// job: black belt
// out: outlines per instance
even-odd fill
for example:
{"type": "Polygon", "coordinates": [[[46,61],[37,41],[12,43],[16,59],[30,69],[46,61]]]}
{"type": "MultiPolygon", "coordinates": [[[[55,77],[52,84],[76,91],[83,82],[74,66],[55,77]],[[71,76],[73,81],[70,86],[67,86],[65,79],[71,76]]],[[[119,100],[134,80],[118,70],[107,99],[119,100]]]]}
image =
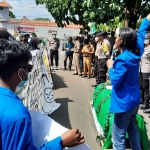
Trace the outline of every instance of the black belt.
{"type": "Polygon", "coordinates": [[[82,56],[85,57],[93,57],[91,56],[82,56]]]}
{"type": "Polygon", "coordinates": [[[77,53],[81,53],[79,52],[74,52],[77,53]]]}

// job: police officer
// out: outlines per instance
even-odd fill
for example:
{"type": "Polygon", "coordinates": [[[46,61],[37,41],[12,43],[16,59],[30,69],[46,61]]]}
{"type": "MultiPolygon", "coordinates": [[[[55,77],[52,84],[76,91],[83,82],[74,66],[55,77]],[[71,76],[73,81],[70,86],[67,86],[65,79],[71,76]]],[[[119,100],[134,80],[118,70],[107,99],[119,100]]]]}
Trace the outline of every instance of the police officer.
{"type": "Polygon", "coordinates": [[[74,48],[74,58],[75,72],[73,75],[77,75],[82,76],[81,68],[80,64],[81,50],[81,44],[79,39],[80,38],[76,36],[74,39],[75,43],[74,48]]]}
{"type": "Polygon", "coordinates": [[[142,109],[144,113],[150,113],[149,98],[150,98],[149,95],[149,85],[150,69],[150,33],[148,33],[145,37],[145,42],[144,40],[145,47],[144,52],[141,59],[140,74],[140,83],[141,99],[141,104],[144,104],[139,108],[142,109]]]}
{"type": "Polygon", "coordinates": [[[58,70],[58,66],[59,54],[58,50],[60,45],[60,41],[57,37],[56,39],[56,34],[53,34],[53,38],[54,39],[50,40],[50,57],[52,70],[54,70],[53,65],[54,67],[53,60],[55,56],[55,62],[56,70],[58,70]]]}
{"type": "Polygon", "coordinates": [[[98,58],[99,59],[95,61],[98,61],[96,62],[97,66],[96,81],[96,84],[94,85],[92,85],[92,87],[96,87],[99,84],[106,82],[106,77],[107,69],[106,62],[108,58],[109,60],[110,56],[111,45],[107,38],[107,32],[103,31],[102,32],[98,32],[96,35],[96,38],[95,39],[97,43],[97,46],[96,53],[95,53],[98,58]]]}

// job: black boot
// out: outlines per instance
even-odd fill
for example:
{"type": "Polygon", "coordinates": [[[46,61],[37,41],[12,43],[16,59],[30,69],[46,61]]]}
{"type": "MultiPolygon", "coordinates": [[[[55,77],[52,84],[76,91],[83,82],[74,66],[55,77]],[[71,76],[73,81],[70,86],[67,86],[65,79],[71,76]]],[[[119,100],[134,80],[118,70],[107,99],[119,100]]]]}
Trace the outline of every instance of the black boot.
{"type": "Polygon", "coordinates": [[[139,108],[142,110],[149,109],[149,106],[147,105],[143,105],[139,108]]]}
{"type": "Polygon", "coordinates": [[[67,70],[66,66],[65,68],[64,66],[64,71],[67,70]]]}

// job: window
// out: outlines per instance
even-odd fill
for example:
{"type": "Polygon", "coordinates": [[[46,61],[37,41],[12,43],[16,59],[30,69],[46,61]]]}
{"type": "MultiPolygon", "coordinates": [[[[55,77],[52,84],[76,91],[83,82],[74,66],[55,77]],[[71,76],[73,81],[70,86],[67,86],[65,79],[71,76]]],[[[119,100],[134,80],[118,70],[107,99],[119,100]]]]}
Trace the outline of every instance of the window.
{"type": "Polygon", "coordinates": [[[3,7],[0,7],[0,10],[3,10],[3,7]]]}

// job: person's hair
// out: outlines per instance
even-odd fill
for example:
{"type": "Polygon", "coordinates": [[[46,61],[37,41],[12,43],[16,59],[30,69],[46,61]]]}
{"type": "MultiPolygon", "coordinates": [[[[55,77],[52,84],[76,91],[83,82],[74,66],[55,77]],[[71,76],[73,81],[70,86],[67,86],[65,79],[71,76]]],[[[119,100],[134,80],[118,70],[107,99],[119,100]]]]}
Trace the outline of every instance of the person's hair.
{"type": "Polygon", "coordinates": [[[87,45],[89,44],[89,40],[88,39],[84,39],[84,44],[87,45]]]}
{"type": "Polygon", "coordinates": [[[139,49],[136,47],[137,41],[137,35],[135,30],[131,28],[126,27],[124,28],[120,28],[120,35],[119,35],[122,41],[122,44],[121,42],[120,47],[124,49],[128,49],[133,53],[136,55],[139,55],[140,53],[139,49]]]}
{"type": "Polygon", "coordinates": [[[115,32],[113,31],[111,31],[111,37],[114,37],[115,36],[115,32]]]}
{"type": "Polygon", "coordinates": [[[30,50],[34,50],[38,49],[38,44],[40,43],[40,39],[36,37],[32,37],[30,43],[30,50]]]}
{"type": "Polygon", "coordinates": [[[0,28],[0,40],[1,38],[5,39],[9,39],[9,38],[11,35],[7,30],[6,28],[0,28]]]}
{"type": "Polygon", "coordinates": [[[80,37],[76,36],[75,35],[74,40],[79,40],[79,38],[80,37]]]}
{"type": "MultiPolygon", "coordinates": [[[[25,46],[20,42],[15,41],[11,41],[11,42],[5,39],[0,38],[0,77],[2,80],[6,80],[10,78],[15,70],[17,65],[17,63],[19,68],[19,63],[23,62],[27,62],[32,59],[32,56],[27,46],[25,46]]],[[[1,29],[0,31],[0,35],[2,35],[1,29]]]]}

